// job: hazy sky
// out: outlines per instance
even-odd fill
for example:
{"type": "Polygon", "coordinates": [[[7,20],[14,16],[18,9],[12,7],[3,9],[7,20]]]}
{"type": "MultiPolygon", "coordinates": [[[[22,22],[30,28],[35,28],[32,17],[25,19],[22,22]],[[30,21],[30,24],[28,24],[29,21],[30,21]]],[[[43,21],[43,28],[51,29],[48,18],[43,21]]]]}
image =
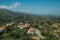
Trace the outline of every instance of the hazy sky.
{"type": "Polygon", "coordinates": [[[60,14],[60,0],[0,0],[0,8],[5,9],[13,10],[14,11],[25,12],[37,14],[58,14],[56,13],[60,14]]]}

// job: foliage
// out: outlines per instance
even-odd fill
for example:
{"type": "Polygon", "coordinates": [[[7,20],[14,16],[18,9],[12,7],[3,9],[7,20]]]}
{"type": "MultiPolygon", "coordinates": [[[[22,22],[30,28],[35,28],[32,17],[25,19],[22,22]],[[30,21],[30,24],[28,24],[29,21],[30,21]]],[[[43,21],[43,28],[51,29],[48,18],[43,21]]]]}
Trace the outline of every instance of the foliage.
{"type": "MultiPolygon", "coordinates": [[[[52,34],[54,31],[55,30],[53,26],[52,25],[53,23],[57,23],[60,24],[60,17],[54,17],[46,16],[48,17],[43,16],[39,16],[33,15],[26,13],[19,12],[15,12],[8,10],[4,9],[0,9],[1,13],[0,11],[0,26],[4,26],[4,28],[6,24],[13,21],[16,23],[14,26],[11,26],[9,27],[10,26],[6,27],[5,31],[3,35],[0,35],[0,40],[33,40],[31,37],[31,35],[27,35],[27,33],[26,35],[27,29],[21,29],[14,27],[15,26],[18,25],[19,22],[23,22],[24,23],[26,21],[30,21],[31,27],[37,28],[40,29],[41,34],[47,38],[46,40],[53,40],[51,39],[55,40],[57,39],[57,37],[55,37],[53,38],[54,35],[52,34]],[[39,26],[42,26],[42,28],[39,28],[39,26]],[[56,39],[54,39],[54,38],[55,38],[56,39]]],[[[60,26],[59,24],[58,26],[59,28],[57,28],[57,31],[60,30],[60,26]]],[[[59,35],[59,32],[56,32],[57,35],[59,35]]],[[[59,40],[60,39],[58,39],[58,40],[59,40]]]]}

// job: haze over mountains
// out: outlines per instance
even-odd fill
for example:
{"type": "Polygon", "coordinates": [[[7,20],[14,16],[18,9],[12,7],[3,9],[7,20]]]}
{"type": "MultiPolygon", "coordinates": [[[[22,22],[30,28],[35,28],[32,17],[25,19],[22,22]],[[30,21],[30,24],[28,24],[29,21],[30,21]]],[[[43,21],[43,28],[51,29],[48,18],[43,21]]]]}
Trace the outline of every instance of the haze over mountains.
{"type": "Polygon", "coordinates": [[[22,15],[20,16],[25,15],[30,15],[41,16],[51,16],[60,17],[60,13],[58,11],[56,15],[56,13],[51,14],[47,14],[46,13],[44,14],[43,14],[39,13],[41,14],[35,13],[37,14],[31,13],[27,13],[14,11],[5,9],[0,9],[0,17],[4,17],[2,16],[6,17],[7,16],[12,17],[18,15],[22,15]]]}
{"type": "Polygon", "coordinates": [[[29,18],[33,17],[32,16],[31,14],[21,12],[17,12],[5,9],[0,9],[0,20],[9,21],[16,21],[14,20],[19,21],[23,21],[27,19],[27,20],[31,20],[29,18]]]}
{"type": "Polygon", "coordinates": [[[15,12],[10,10],[4,9],[0,9],[0,17],[7,17],[5,16],[9,17],[13,17],[12,18],[15,16],[17,16],[22,15],[20,16],[25,15],[29,15],[27,13],[19,12],[15,12]]]}

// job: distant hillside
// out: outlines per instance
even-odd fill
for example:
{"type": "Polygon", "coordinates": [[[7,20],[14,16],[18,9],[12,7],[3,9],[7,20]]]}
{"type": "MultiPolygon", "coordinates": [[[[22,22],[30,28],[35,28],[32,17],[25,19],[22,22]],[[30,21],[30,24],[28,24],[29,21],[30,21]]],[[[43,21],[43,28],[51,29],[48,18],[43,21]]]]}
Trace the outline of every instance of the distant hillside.
{"type": "Polygon", "coordinates": [[[6,20],[4,21],[9,20],[14,20],[15,22],[15,20],[19,21],[30,20],[29,18],[32,16],[31,14],[19,12],[15,12],[10,10],[4,9],[0,9],[0,20],[6,20]]]}
{"type": "Polygon", "coordinates": [[[12,17],[13,18],[15,16],[14,12],[10,11],[11,10],[0,9],[0,18],[5,18],[12,17]]]}
{"type": "Polygon", "coordinates": [[[27,21],[31,21],[36,22],[37,20],[44,19],[44,17],[48,17],[49,18],[54,16],[50,16],[44,15],[46,16],[42,15],[40,15],[36,14],[38,15],[33,15],[29,13],[27,13],[17,12],[5,9],[0,9],[0,22],[1,20],[8,21],[6,20],[10,21],[8,20],[12,21],[10,20],[15,21],[21,22],[19,21],[23,22],[29,20],[27,21]]]}
{"type": "Polygon", "coordinates": [[[27,13],[17,12],[5,9],[0,9],[0,16],[1,14],[0,18],[2,16],[8,16],[12,17],[18,15],[31,15],[27,13]]]}

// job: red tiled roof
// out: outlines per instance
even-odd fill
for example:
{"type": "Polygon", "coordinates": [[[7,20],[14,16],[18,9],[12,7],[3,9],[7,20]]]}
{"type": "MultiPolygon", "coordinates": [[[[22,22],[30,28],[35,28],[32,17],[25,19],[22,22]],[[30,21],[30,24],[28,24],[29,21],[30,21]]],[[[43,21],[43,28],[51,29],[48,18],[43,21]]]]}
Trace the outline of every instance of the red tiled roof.
{"type": "Polygon", "coordinates": [[[5,27],[0,27],[0,30],[5,30],[5,27]]]}
{"type": "Polygon", "coordinates": [[[29,31],[32,32],[34,31],[34,28],[29,28],[29,31]]]}

